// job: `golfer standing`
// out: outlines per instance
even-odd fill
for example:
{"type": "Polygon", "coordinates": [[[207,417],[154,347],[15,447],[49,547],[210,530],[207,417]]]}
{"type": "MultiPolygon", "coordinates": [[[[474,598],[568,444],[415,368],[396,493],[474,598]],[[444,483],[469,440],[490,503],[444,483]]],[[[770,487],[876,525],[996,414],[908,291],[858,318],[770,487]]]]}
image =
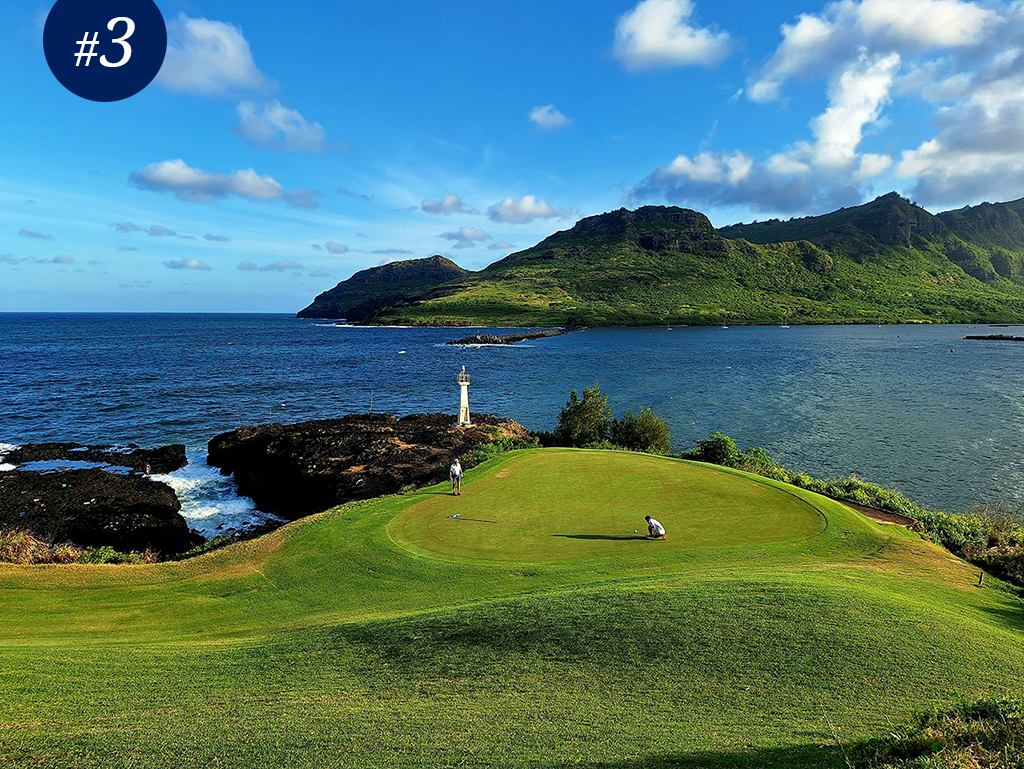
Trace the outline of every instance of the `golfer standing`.
{"type": "Polygon", "coordinates": [[[666,533],[664,527],[660,522],[648,515],[644,517],[648,524],[649,539],[666,539],[666,533]]]}
{"type": "Polygon", "coordinates": [[[452,491],[453,495],[461,495],[461,487],[463,472],[459,459],[457,457],[450,466],[450,478],[452,485],[452,491]]]}

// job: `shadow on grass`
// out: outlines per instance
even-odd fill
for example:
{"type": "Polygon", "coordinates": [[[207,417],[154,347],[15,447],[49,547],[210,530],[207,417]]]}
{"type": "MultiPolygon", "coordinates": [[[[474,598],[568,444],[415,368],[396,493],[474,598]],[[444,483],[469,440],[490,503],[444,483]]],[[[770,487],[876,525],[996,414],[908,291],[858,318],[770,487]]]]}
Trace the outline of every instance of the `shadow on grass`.
{"type": "Polygon", "coordinates": [[[1012,608],[1008,607],[1002,608],[986,607],[982,609],[984,613],[997,619],[999,623],[1003,626],[1018,632],[1024,630],[1024,606],[1019,606],[1012,608]]]}
{"type": "Polygon", "coordinates": [[[649,539],[644,535],[589,535],[576,534],[572,535],[566,534],[553,534],[552,537],[569,538],[587,540],[644,540],[649,539]]]}
{"type": "Polygon", "coordinates": [[[651,755],[618,761],[587,763],[556,763],[549,765],[554,769],[641,769],[761,769],[765,767],[785,767],[795,769],[844,769],[847,765],[841,752],[833,746],[800,745],[781,748],[766,748],[729,752],[699,752],[671,755],[651,755]]]}

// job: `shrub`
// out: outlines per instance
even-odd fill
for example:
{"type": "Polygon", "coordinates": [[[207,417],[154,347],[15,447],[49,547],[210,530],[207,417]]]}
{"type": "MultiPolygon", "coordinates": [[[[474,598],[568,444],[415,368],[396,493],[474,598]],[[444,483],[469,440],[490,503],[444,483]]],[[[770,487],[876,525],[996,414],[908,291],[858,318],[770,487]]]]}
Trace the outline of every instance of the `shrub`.
{"type": "MultiPolygon", "coordinates": [[[[502,436],[496,434],[494,441],[480,445],[468,453],[458,457],[464,470],[474,467],[488,460],[510,451],[529,448],[538,448],[541,444],[537,437],[531,435],[525,438],[521,438],[514,436],[502,436]]],[[[439,480],[448,479],[449,465],[442,465],[438,472],[439,480]]]]}
{"type": "Polygon", "coordinates": [[[1005,552],[979,552],[969,549],[965,554],[968,561],[996,577],[1019,587],[1024,587],[1024,550],[1005,552]]]}
{"type": "Polygon", "coordinates": [[[738,449],[734,439],[716,431],[712,433],[710,437],[699,441],[695,448],[680,454],[680,458],[732,467],[742,458],[742,453],[738,449]]]}
{"type": "Polygon", "coordinates": [[[607,406],[608,396],[601,393],[599,385],[596,381],[593,387],[584,389],[582,399],[578,398],[576,391],[571,391],[570,398],[560,413],[554,435],[559,446],[582,447],[601,440],[607,437],[612,416],[611,411],[607,406]]]}
{"type": "Polygon", "coordinates": [[[157,554],[150,551],[124,553],[117,551],[110,547],[94,548],[80,548],[68,543],[53,544],[24,531],[0,531],[0,562],[24,565],[87,563],[91,564],[104,563],[120,564],[125,563],[156,563],[159,559],[157,554]]]}
{"type": "Polygon", "coordinates": [[[885,738],[872,740],[853,747],[851,761],[846,761],[852,769],[926,769],[1022,769],[1024,762],[1024,703],[1011,699],[988,699],[959,705],[949,709],[919,714],[906,735],[895,731],[885,738]]]}
{"type": "Polygon", "coordinates": [[[664,420],[653,413],[652,409],[648,407],[635,416],[628,410],[622,418],[613,420],[610,425],[609,436],[611,443],[629,450],[660,454],[666,454],[671,451],[670,428],[664,420]]]}

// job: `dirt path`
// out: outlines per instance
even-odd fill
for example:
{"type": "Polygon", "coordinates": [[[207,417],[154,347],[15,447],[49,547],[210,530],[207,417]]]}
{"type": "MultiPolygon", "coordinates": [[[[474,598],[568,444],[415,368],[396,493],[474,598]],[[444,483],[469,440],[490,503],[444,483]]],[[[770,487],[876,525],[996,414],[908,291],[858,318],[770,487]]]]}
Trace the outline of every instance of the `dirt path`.
{"type": "Polygon", "coordinates": [[[881,524],[899,525],[914,531],[919,531],[921,527],[920,523],[916,520],[900,514],[890,512],[840,499],[835,500],[855,510],[881,524]]]}

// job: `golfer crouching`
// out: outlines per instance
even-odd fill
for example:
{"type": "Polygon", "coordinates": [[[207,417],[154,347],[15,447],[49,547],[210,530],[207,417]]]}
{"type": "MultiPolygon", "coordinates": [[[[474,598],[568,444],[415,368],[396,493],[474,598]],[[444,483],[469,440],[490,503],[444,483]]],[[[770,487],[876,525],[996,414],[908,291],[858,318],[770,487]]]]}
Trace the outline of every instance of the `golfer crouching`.
{"type": "Polygon", "coordinates": [[[666,540],[666,530],[660,522],[648,515],[644,517],[648,524],[648,539],[657,539],[666,540]]]}

